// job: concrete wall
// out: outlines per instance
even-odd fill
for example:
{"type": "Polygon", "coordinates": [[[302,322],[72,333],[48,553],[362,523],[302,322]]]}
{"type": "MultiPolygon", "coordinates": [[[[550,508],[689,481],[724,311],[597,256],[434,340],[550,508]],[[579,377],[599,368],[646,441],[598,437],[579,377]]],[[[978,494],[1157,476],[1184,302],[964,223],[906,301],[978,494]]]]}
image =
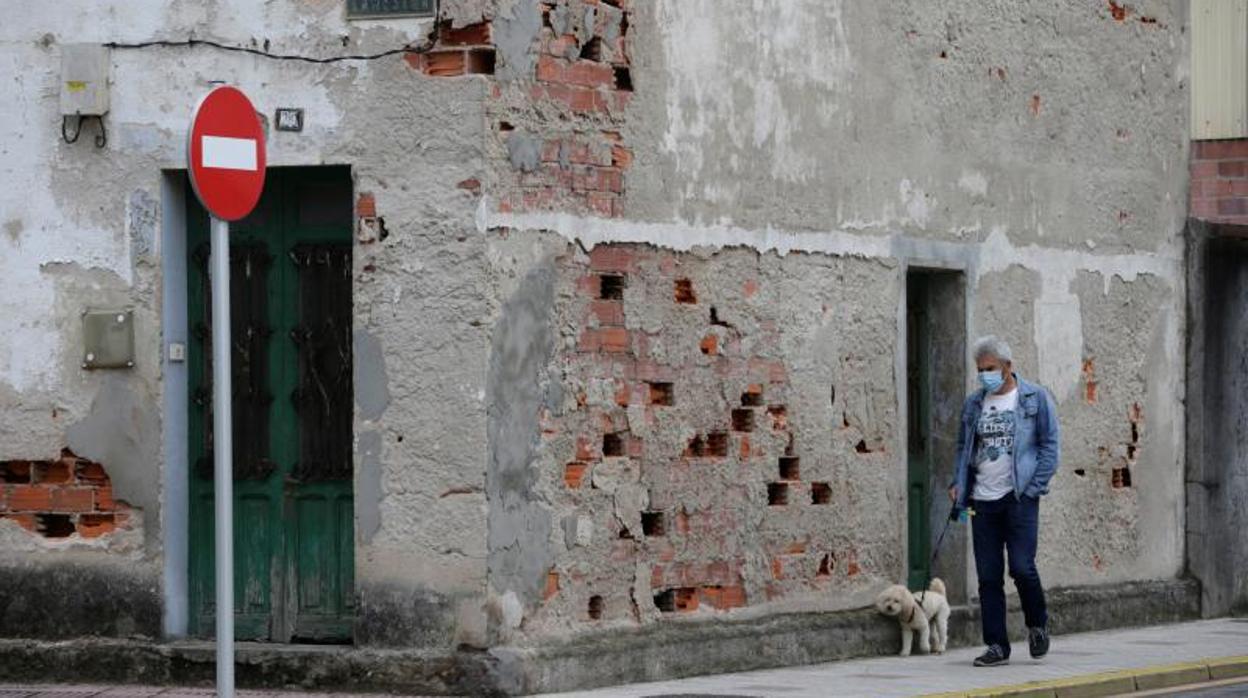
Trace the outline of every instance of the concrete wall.
{"type": "MultiPolygon", "coordinates": [[[[658,1],[634,4],[630,22],[632,100],[613,124],[634,156],[624,178],[621,218],[596,218],[549,208],[483,201],[478,227],[545,230],[593,247],[585,283],[565,292],[571,312],[555,310],[564,326],[563,401],[583,390],[583,402],[542,431],[552,450],[533,487],[564,527],[538,528],[529,542],[540,561],[554,555],[544,603],[534,616],[512,614],[512,625],[527,635],[649,622],[657,613],[644,602],[656,592],[704,590],[696,616],[709,617],[719,588],[742,586],[747,609],[730,611],[733,618],[793,609],[850,607],[904,572],[904,440],[898,418],[898,295],[906,265],[958,268],[967,273],[968,334],[998,333],[1015,347],[1019,372],[1054,391],[1063,424],[1063,467],[1046,502],[1039,565],[1049,586],[1174,578],[1183,570],[1183,289],[1181,237],[1187,179],[1184,6],[1149,2],[1120,11],[1110,5],[970,6],[960,3],[727,3],[658,1]],[[724,425],[742,390],[728,367],[708,383],[698,375],[696,345],[718,326],[673,302],[673,277],[693,278],[703,316],[712,304],[740,337],[742,356],[771,340],[774,358],[794,377],[816,359],[824,368],[787,383],[781,392],[804,471],[834,480],[835,515],[777,513],[767,505],[765,472],[730,450],[730,467],[698,470],[682,485],[681,439],[724,425]],[[864,460],[828,398],[831,384],[884,389],[852,428],[879,435],[864,460]],[[631,389],[651,352],[676,379],[676,408],[652,412],[631,389]],[[621,308],[590,304],[598,255],[632,258],[621,308]],[[671,519],[708,501],[725,521],[708,536],[671,528],[671,519]],[[600,433],[623,432],[640,441],[625,465],[599,455],[600,433]],[[663,511],[669,519],[664,541],[634,535],[641,511],[663,511]],[[827,580],[820,575],[820,554],[835,551],[842,566],[827,580]],[[758,280],[762,300],[746,299],[739,264],[758,280]],[[600,383],[608,378],[624,381],[618,400],[600,383]],[[824,271],[813,259],[834,258],[845,272],[824,271]],[[594,492],[594,476],[605,466],[612,482],[594,492]],[[602,595],[602,621],[592,621],[591,598],[602,595]],[[560,464],[581,485],[557,481],[560,464]],[[849,322],[835,315],[844,302],[851,305],[849,322]]],[[[564,274],[582,276],[582,261],[564,274]]]]}
{"type": "MultiPolygon", "coordinates": [[[[64,447],[103,466],[129,516],[115,533],[87,539],[82,531],[54,540],[0,520],[5,579],[31,580],[0,595],[4,635],[46,634],[161,634],[161,611],[176,611],[185,583],[185,501],[164,497],[186,469],[184,450],[161,442],[169,422],[185,422],[185,403],[162,406],[162,377],[183,375],[163,360],[162,331],[184,331],[176,317],[162,318],[161,299],[186,280],[162,277],[162,242],[183,235],[176,215],[161,230],[162,210],[180,205],[162,185],[162,170],[182,169],[189,112],[214,79],[232,82],[248,92],[267,122],[279,105],[305,109],[303,133],[268,133],[269,166],[344,164],[352,166],[357,190],[373,208],[356,254],[357,422],[357,587],[362,608],[357,636],[364,642],[448,646],[482,636],[485,545],[483,478],[484,376],[493,308],[474,280],[486,277],[484,248],[472,228],[474,193],[456,184],[481,175],[483,77],[436,80],[418,60],[358,61],[323,65],[275,60],[205,48],[114,49],[109,57],[112,88],[107,147],[95,149],[91,123],[77,144],[62,143],[58,107],[61,50],[65,43],[201,38],[308,56],[374,52],[424,42],[432,21],[346,22],[341,2],[308,3],[94,3],[80,12],[44,5],[13,15],[0,30],[0,65],[12,92],[0,109],[0,138],[5,154],[0,212],[6,234],[0,237],[0,317],[0,460],[54,461],[64,447]],[[101,306],[135,310],[137,354],[134,370],[82,371],[80,311],[101,306]],[[135,622],[121,628],[96,622],[117,612],[108,598],[125,599],[135,622]],[[73,605],[47,601],[69,597],[80,584],[108,589],[73,605]],[[39,610],[56,613],[57,623],[28,623],[39,610]],[[376,233],[379,215],[388,234],[383,242],[376,233]]],[[[459,22],[480,18],[480,3],[447,7],[459,22]]],[[[180,614],[163,631],[186,632],[184,597],[180,614]]]]}
{"type": "Polygon", "coordinates": [[[446,0],[436,50],[425,55],[319,65],[196,48],[114,49],[108,147],[60,143],[56,110],[61,44],[194,36],[312,56],[378,51],[425,39],[428,22],[345,22],[340,2],[164,4],[139,9],[101,1],[79,16],[36,7],[0,28],[0,59],[17,90],[0,108],[6,186],[0,193],[0,287],[6,331],[0,334],[0,460],[54,460],[63,447],[102,465],[133,514],[127,527],[94,541],[52,541],[0,521],[6,569],[111,571],[164,610],[184,533],[161,526],[181,504],[161,495],[178,467],[161,435],[180,414],[163,405],[163,293],[182,282],[161,272],[162,170],[182,168],[184,130],[193,102],[215,78],[240,84],[268,117],[278,105],[306,109],[303,134],[270,133],[270,165],[350,164],[356,184],[356,567],[360,643],[430,647],[544,640],[660,623],[855,608],[904,574],[904,278],[909,265],[963,270],[968,334],[999,333],[1015,346],[1018,370],[1054,391],[1064,425],[1063,468],[1045,505],[1040,571],[1051,587],[1174,578],[1183,568],[1183,295],[1181,228],[1187,206],[1184,6],[1150,1],[1124,11],[1079,1],[1041,7],[940,2],[801,2],[446,0]],[[101,301],[136,309],[140,359],[131,371],[86,374],[78,366],[78,311],[101,301]]]}

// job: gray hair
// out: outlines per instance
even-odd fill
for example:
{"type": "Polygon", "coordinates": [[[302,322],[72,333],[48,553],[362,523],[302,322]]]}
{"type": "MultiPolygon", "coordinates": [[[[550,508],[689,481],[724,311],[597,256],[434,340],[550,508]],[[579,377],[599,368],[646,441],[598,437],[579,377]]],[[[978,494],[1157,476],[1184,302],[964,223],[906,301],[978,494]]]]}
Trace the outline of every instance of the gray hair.
{"type": "Polygon", "coordinates": [[[990,356],[1006,362],[1012,362],[1012,353],[1008,343],[992,334],[979,339],[974,343],[973,354],[974,361],[978,361],[982,358],[990,356]]]}

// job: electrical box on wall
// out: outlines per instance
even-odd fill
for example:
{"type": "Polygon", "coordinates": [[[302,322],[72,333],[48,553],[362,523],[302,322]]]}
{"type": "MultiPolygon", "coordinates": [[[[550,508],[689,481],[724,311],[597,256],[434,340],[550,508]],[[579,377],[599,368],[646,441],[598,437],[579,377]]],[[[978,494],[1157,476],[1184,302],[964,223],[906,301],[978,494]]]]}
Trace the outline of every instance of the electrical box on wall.
{"type": "Polygon", "coordinates": [[[102,116],[109,111],[109,88],[108,81],[110,57],[109,48],[99,44],[67,44],[62,46],[61,87],[60,102],[62,116],[102,116]]]}
{"type": "Polygon", "coordinates": [[[134,367],[134,334],[133,313],[128,310],[89,310],[83,312],[83,327],[84,349],[82,367],[86,369],[117,368],[134,367]]]}

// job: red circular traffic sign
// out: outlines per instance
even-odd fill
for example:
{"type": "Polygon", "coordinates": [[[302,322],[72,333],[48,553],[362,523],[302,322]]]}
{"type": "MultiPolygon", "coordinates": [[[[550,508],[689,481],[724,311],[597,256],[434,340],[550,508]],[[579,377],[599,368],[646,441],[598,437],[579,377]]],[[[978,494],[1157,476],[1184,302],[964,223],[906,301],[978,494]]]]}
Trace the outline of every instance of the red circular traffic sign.
{"type": "Polygon", "coordinates": [[[218,86],[208,93],[194,110],[188,138],[188,163],[191,182],[197,197],[213,216],[226,221],[234,221],[244,218],[253,210],[261,195],[265,178],[266,152],[262,124],[250,100],[237,88],[230,86],[218,86]]]}

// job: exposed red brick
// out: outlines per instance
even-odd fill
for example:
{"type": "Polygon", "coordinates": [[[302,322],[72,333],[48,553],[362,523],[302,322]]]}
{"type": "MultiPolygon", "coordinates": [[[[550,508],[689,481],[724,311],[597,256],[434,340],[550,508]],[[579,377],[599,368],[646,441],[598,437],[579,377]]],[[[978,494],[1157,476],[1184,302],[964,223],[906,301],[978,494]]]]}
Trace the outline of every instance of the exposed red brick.
{"type": "Polygon", "coordinates": [[[675,594],[675,607],[678,612],[692,612],[697,610],[699,605],[699,601],[696,588],[679,588],[674,590],[675,594]]]}
{"type": "Polygon", "coordinates": [[[551,570],[546,576],[544,596],[544,600],[549,600],[559,592],[560,588],[560,581],[558,572],[551,570]]]}
{"type": "Polygon", "coordinates": [[[559,103],[576,113],[604,113],[609,111],[605,92],[598,90],[573,86],[552,84],[543,86],[539,84],[532,89],[532,96],[535,101],[546,99],[559,103]]]}
{"type": "Polygon", "coordinates": [[[1195,171],[1197,165],[1216,165],[1216,172],[1219,177],[1228,177],[1235,178],[1244,177],[1248,162],[1241,160],[1215,161],[1193,163],[1192,171],[1192,177],[1197,176],[1195,171]]]}
{"type": "Polygon", "coordinates": [[[621,169],[628,169],[632,163],[634,158],[632,149],[617,145],[612,147],[612,164],[621,169]]]}
{"type": "Polygon", "coordinates": [[[615,401],[618,406],[627,407],[632,401],[632,387],[626,382],[622,380],[617,380],[617,387],[615,395],[615,401]]]}
{"type": "Polygon", "coordinates": [[[609,327],[598,330],[599,338],[599,345],[602,351],[610,353],[619,353],[628,352],[630,348],[630,339],[629,332],[625,329],[621,327],[609,327]]]}
{"type": "Polygon", "coordinates": [[[730,586],[706,586],[701,588],[701,596],[702,602],[718,610],[724,610],[747,606],[747,599],[744,587],[739,585],[730,586]]]}
{"type": "Polygon", "coordinates": [[[1190,175],[1195,180],[1199,180],[1205,178],[1211,178],[1217,176],[1220,162],[1212,160],[1192,160],[1190,167],[1190,175]]]}
{"type": "Polygon", "coordinates": [[[1235,216],[1248,214],[1248,200],[1240,199],[1221,199],[1217,201],[1217,211],[1218,215],[1227,216],[1235,216]]]}
{"type": "Polygon", "coordinates": [[[7,506],[11,512],[26,512],[47,511],[51,509],[52,499],[51,489],[45,486],[37,485],[15,485],[8,488],[7,506]]]}
{"type": "Polygon", "coordinates": [[[113,532],[116,528],[116,519],[114,514],[82,514],[79,518],[77,528],[79,534],[86,538],[91,538],[98,537],[113,532]]]}
{"type": "Polygon", "coordinates": [[[572,462],[565,465],[564,481],[569,488],[576,489],[580,488],[588,468],[587,463],[577,462],[572,462]]]}
{"type": "Polygon", "coordinates": [[[51,490],[51,511],[62,512],[87,512],[95,510],[94,489],[85,487],[58,487],[51,490]]]}
{"type": "Polygon", "coordinates": [[[1199,141],[1194,144],[1195,158],[1205,160],[1214,160],[1236,158],[1248,158],[1248,139],[1229,139],[1225,140],[1215,140],[1199,141]]]}
{"type": "Polygon", "coordinates": [[[548,38],[544,45],[545,53],[562,58],[566,58],[570,55],[575,55],[579,50],[579,42],[574,34],[548,38]]]}
{"type": "Polygon", "coordinates": [[[109,478],[105,470],[101,464],[90,461],[78,460],[76,467],[76,473],[78,481],[85,483],[96,484],[105,484],[109,482],[109,478]]]}
{"type": "Polygon", "coordinates": [[[1111,15],[1113,19],[1119,22],[1125,21],[1132,10],[1124,4],[1120,4],[1112,0],[1107,0],[1111,15]]]}
{"type": "Polygon", "coordinates": [[[600,87],[615,87],[615,73],[610,65],[588,60],[580,60],[570,61],[548,55],[541,55],[538,60],[536,79],[541,82],[567,84],[578,86],[595,88],[600,87]]]}
{"type": "Polygon", "coordinates": [[[427,75],[434,77],[450,77],[463,75],[468,72],[468,53],[463,50],[444,50],[418,54],[419,58],[417,68],[427,75]]]}
{"type": "Polygon", "coordinates": [[[710,333],[703,338],[699,346],[702,353],[708,355],[718,355],[718,337],[715,333],[710,333]]]}
{"type": "Polygon", "coordinates": [[[589,254],[591,270],[599,272],[617,272],[626,273],[634,271],[635,257],[633,250],[625,246],[606,244],[602,244],[594,247],[589,254]]]}
{"type": "Polygon", "coordinates": [[[474,194],[479,194],[481,190],[481,184],[479,180],[475,178],[471,178],[460,181],[456,186],[458,188],[466,190],[474,194]]]}
{"type": "Polygon", "coordinates": [[[64,459],[34,463],[33,481],[37,483],[56,484],[65,484],[73,481],[76,468],[76,459],[64,459]]]}
{"type": "Polygon", "coordinates": [[[744,282],[743,293],[745,298],[751,298],[759,291],[759,283],[754,279],[748,279],[744,282]]]}
{"type": "Polygon", "coordinates": [[[591,302],[591,312],[598,320],[602,325],[613,326],[623,326],[625,319],[623,302],[618,300],[595,300],[591,302]]]}
{"type": "Polygon", "coordinates": [[[619,193],[623,191],[623,175],[618,169],[589,166],[578,166],[572,176],[572,187],[574,191],[601,192],[610,192],[619,193]]]}
{"type": "Polygon", "coordinates": [[[487,45],[492,43],[492,28],[490,22],[482,22],[454,29],[449,23],[442,24],[439,28],[439,42],[444,45],[471,46],[487,45]]]}
{"type": "Polygon", "coordinates": [[[117,508],[117,504],[113,498],[113,491],[111,486],[100,487],[96,491],[96,508],[100,511],[110,511],[117,508]]]}
{"type": "Polygon", "coordinates": [[[686,534],[690,532],[690,517],[683,508],[677,512],[675,518],[677,533],[686,534]]]}
{"type": "Polygon", "coordinates": [[[377,214],[375,199],[373,194],[367,192],[359,193],[356,206],[357,215],[362,218],[375,218],[377,214]]]}
{"type": "Polygon", "coordinates": [[[612,194],[595,191],[587,193],[586,201],[590,212],[601,217],[611,218],[620,215],[620,211],[618,205],[618,198],[612,194]]]}
{"type": "Polygon", "coordinates": [[[6,520],[14,522],[24,528],[28,531],[34,533],[38,533],[37,524],[37,520],[35,515],[30,513],[11,513],[9,514],[0,515],[0,520],[6,520]]]}
{"type": "Polygon", "coordinates": [[[804,554],[807,549],[807,541],[802,540],[789,543],[783,550],[784,554],[791,555],[797,555],[804,554]]]}
{"type": "Polygon", "coordinates": [[[1029,101],[1029,109],[1034,116],[1038,116],[1041,109],[1041,97],[1037,94],[1033,94],[1029,101]]]}
{"type": "Polygon", "coordinates": [[[27,461],[8,461],[0,464],[0,482],[18,484],[27,484],[31,482],[32,472],[31,464],[27,461]]]}

